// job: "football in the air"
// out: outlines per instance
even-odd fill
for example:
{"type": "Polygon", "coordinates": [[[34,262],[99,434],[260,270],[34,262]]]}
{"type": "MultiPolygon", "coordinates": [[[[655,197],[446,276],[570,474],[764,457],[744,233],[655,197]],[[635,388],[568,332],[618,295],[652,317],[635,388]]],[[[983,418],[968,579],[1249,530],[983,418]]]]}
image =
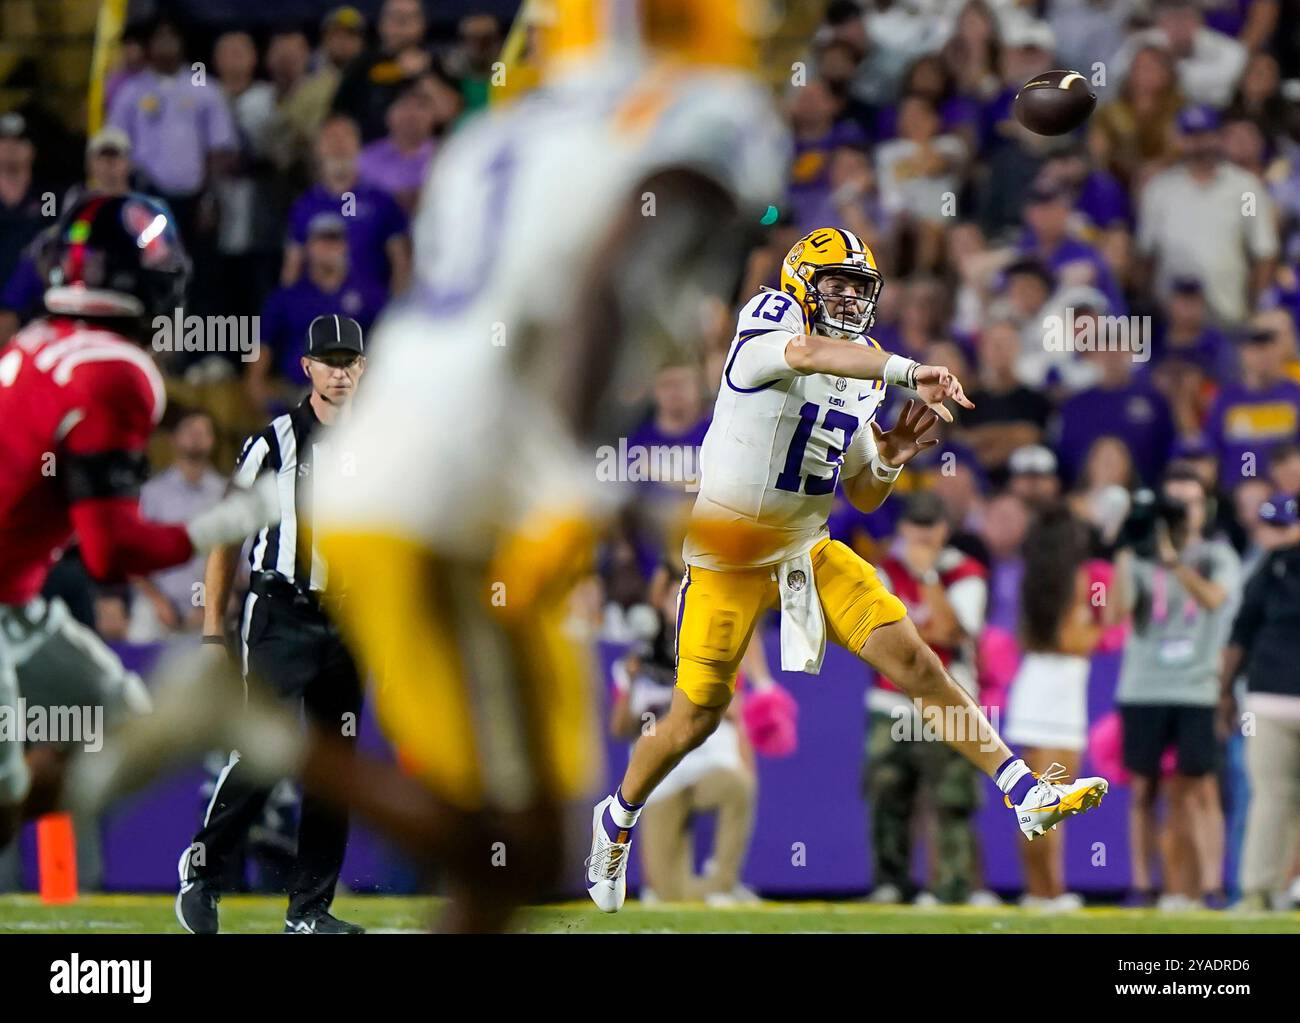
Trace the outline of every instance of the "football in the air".
{"type": "Polygon", "coordinates": [[[1029,130],[1039,135],[1052,136],[1067,134],[1082,125],[1091,114],[1096,104],[1096,94],[1090,89],[1087,79],[1076,71],[1054,70],[1038,75],[1019,90],[1014,103],[1014,113],[1017,120],[1029,130]]]}

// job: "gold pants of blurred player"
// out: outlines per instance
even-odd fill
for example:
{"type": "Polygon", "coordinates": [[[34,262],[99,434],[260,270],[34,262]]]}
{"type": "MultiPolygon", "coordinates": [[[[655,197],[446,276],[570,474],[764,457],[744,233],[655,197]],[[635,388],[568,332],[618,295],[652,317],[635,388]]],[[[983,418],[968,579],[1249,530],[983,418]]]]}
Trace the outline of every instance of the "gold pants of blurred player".
{"type": "MultiPolygon", "coordinates": [[[[540,801],[562,802],[583,793],[597,774],[589,650],[565,633],[565,596],[541,589],[534,579],[514,578],[492,566],[453,561],[414,541],[383,534],[335,532],[317,538],[333,578],[341,579],[345,593],[335,613],[342,631],[370,677],[378,721],[406,767],[440,797],[461,810],[520,810],[540,801]]],[[[516,572],[553,553],[550,547],[529,558],[530,544],[511,553],[516,572]]]]}

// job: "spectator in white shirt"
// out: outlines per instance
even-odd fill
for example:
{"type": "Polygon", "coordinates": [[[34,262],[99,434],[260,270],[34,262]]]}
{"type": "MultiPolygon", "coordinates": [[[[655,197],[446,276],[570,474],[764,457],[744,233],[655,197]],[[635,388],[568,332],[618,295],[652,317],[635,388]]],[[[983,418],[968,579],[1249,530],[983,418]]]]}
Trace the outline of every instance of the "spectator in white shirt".
{"type": "Polygon", "coordinates": [[[1091,77],[1093,62],[1104,59],[1119,50],[1126,40],[1129,22],[1140,4],[1136,0],[1049,0],[1045,16],[1058,41],[1057,54],[1062,68],[1073,68],[1091,77]]]}
{"type": "Polygon", "coordinates": [[[1153,28],[1133,34],[1111,59],[1108,76],[1117,82],[1122,80],[1135,54],[1145,46],[1156,45],[1167,49],[1174,58],[1182,91],[1193,102],[1223,107],[1231,100],[1248,58],[1247,48],[1232,37],[1205,26],[1202,12],[1192,0],[1159,0],[1156,4],[1156,23],[1153,28]]]}
{"type": "Polygon", "coordinates": [[[941,120],[930,98],[914,94],[904,97],[899,109],[899,138],[879,145],[877,152],[877,169],[882,209],[894,221],[896,229],[916,231],[918,247],[917,262],[925,268],[937,265],[943,242],[943,226],[954,212],[967,152],[965,144],[954,135],[940,135],[941,120]]]}
{"type": "Polygon", "coordinates": [[[238,138],[237,158],[228,174],[213,184],[219,211],[215,244],[221,260],[220,301],[223,311],[249,316],[259,310],[275,278],[276,262],[280,238],[278,224],[284,212],[276,207],[274,182],[269,179],[270,165],[267,159],[275,123],[276,93],[272,84],[255,79],[259,55],[251,34],[234,29],[219,36],[214,47],[214,69],[235,121],[238,138]]]}
{"type": "MultiPolygon", "coordinates": [[[[212,458],[216,440],[213,418],[202,409],[183,412],[170,433],[175,459],[171,466],[142,485],[140,500],[141,513],[154,522],[184,522],[220,501],[226,489],[226,480],[213,468],[212,458]]],[[[201,626],[203,614],[202,584],[206,560],[204,555],[196,554],[190,562],[133,580],[134,596],[127,636],[131,642],[152,642],[177,632],[194,632],[201,626]]]]}
{"type": "Polygon", "coordinates": [[[1204,282],[1206,299],[1214,316],[1229,325],[1242,322],[1253,309],[1254,299],[1271,280],[1279,245],[1271,198],[1261,178],[1223,159],[1218,114],[1205,105],[1185,108],[1177,118],[1183,162],[1153,177],[1141,194],[1137,234],[1137,252],[1148,261],[1147,272],[1154,272],[1157,292],[1167,296],[1174,278],[1188,275],[1204,282]]]}

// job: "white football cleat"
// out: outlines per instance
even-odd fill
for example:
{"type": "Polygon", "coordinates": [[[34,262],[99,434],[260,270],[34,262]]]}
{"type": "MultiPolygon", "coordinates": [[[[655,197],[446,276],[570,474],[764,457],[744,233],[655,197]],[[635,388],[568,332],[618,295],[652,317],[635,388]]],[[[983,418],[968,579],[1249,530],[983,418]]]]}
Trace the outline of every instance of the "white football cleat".
{"type": "Polygon", "coordinates": [[[605,913],[613,913],[622,908],[626,897],[626,874],[630,849],[630,835],[628,831],[619,831],[622,841],[615,841],[608,836],[603,821],[604,813],[614,800],[614,796],[609,796],[596,805],[593,812],[593,832],[591,852],[585,862],[587,891],[595,904],[605,913]]]}
{"type": "Polygon", "coordinates": [[[1030,841],[1058,827],[1063,819],[1091,810],[1100,804],[1108,789],[1108,782],[1102,777],[1083,778],[1072,782],[1066,782],[1067,772],[1063,765],[1054,762],[1043,774],[1036,774],[1037,782],[1019,805],[1012,806],[1008,796],[1005,801],[1016,813],[1021,830],[1030,841]]]}
{"type": "Polygon", "coordinates": [[[902,904],[904,900],[902,892],[898,886],[887,883],[877,886],[867,897],[867,901],[874,904],[889,905],[902,904]]]}

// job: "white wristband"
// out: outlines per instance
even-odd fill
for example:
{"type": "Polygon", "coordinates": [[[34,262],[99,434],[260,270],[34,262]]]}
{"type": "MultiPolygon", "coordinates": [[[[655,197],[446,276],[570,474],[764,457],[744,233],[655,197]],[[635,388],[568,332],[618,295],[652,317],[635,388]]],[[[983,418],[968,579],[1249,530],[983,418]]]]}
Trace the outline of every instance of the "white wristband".
{"type": "Polygon", "coordinates": [[[878,455],[873,457],[870,464],[874,478],[881,482],[892,484],[896,481],[902,470],[902,466],[892,466],[884,462],[878,455]]]}
{"type": "Polygon", "coordinates": [[[895,354],[891,354],[884,365],[882,376],[885,383],[915,389],[916,385],[916,374],[919,364],[914,360],[895,354]]]}

